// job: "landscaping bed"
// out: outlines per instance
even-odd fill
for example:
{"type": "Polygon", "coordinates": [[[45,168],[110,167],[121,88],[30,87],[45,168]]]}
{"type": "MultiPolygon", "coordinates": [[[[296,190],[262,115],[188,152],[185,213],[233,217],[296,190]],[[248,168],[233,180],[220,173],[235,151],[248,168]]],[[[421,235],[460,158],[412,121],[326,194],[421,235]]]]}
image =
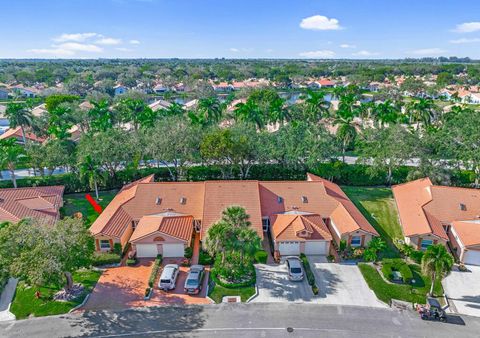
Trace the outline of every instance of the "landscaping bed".
{"type": "Polygon", "coordinates": [[[217,284],[211,288],[210,287],[209,293],[209,297],[216,303],[221,303],[223,297],[228,296],[240,296],[242,302],[246,302],[249,298],[255,294],[255,286],[248,286],[233,288],[227,288],[217,284]]]}
{"type": "Polygon", "coordinates": [[[60,314],[66,313],[83,302],[87,294],[91,292],[100,277],[101,273],[97,271],[87,270],[82,270],[73,274],[74,283],[81,283],[85,289],[84,293],[79,297],[71,301],[65,302],[57,301],[53,300],[53,295],[63,288],[59,287],[53,287],[43,286],[38,288],[30,287],[21,282],[18,284],[14,298],[10,309],[17,319],[22,319],[27,318],[31,315],[36,317],[60,314]],[[40,291],[40,298],[35,297],[36,290],[40,291]]]}
{"type": "MultiPolygon", "coordinates": [[[[62,210],[64,215],[70,217],[74,216],[76,213],[80,212],[85,220],[88,227],[95,221],[99,214],[95,211],[89,202],[85,198],[86,193],[78,193],[76,194],[68,194],[64,195],[64,206],[62,210]]],[[[117,194],[117,189],[112,191],[103,191],[99,192],[100,201],[98,201],[99,205],[104,209],[111,201],[117,194]]],[[[92,197],[94,197],[94,193],[91,193],[92,197]]]]}
{"type": "MultiPolygon", "coordinates": [[[[426,296],[430,289],[431,283],[431,279],[427,276],[423,276],[421,273],[420,266],[413,264],[408,265],[412,273],[413,278],[415,282],[409,285],[405,284],[392,284],[385,281],[375,267],[371,264],[361,263],[358,266],[369,287],[374,291],[378,299],[390,305],[391,299],[396,299],[413,303],[418,303],[425,304],[426,300],[426,296]]],[[[443,293],[441,282],[437,279],[434,289],[434,295],[441,296],[443,293]]]]}

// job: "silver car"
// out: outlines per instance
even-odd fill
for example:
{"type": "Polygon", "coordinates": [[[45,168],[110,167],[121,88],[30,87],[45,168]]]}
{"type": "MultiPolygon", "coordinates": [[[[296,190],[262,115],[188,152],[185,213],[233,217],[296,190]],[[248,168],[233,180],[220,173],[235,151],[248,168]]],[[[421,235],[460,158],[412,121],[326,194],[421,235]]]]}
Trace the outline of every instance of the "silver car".
{"type": "Polygon", "coordinates": [[[302,281],[304,278],[304,273],[302,264],[301,260],[297,257],[293,256],[290,256],[286,257],[286,263],[288,271],[288,276],[290,280],[295,281],[302,281]]]}
{"type": "Polygon", "coordinates": [[[177,278],[179,273],[179,266],[176,264],[167,264],[164,268],[160,277],[159,284],[158,282],[158,287],[163,290],[170,290],[175,289],[176,283],[177,278]]]}
{"type": "Polygon", "coordinates": [[[185,281],[184,289],[185,293],[190,294],[197,294],[201,292],[205,271],[205,269],[203,265],[192,265],[190,268],[188,275],[185,281]]]}

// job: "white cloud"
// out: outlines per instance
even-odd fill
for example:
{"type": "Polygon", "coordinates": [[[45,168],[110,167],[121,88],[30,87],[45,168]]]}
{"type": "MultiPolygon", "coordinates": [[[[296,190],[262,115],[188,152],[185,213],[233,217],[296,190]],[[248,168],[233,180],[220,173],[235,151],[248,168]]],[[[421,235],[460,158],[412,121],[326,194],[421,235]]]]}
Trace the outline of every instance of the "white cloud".
{"type": "Polygon", "coordinates": [[[53,48],[51,49],[31,49],[27,51],[34,54],[44,55],[59,56],[73,56],[75,53],[73,51],[59,48],[53,48]]]}
{"type": "Polygon", "coordinates": [[[132,39],[134,40],[130,40],[129,43],[132,44],[136,45],[140,44],[140,41],[138,40],[132,39]]]}
{"type": "Polygon", "coordinates": [[[118,45],[122,43],[122,40],[120,39],[105,37],[104,37],[95,41],[96,44],[105,45],[118,45]]]}
{"type": "Polygon", "coordinates": [[[371,52],[366,50],[362,50],[351,54],[354,56],[366,57],[371,56],[375,56],[380,54],[376,52],[371,52]]]}
{"type": "Polygon", "coordinates": [[[409,54],[420,56],[430,56],[443,54],[447,52],[446,50],[439,48],[427,48],[423,49],[420,49],[409,52],[409,54]]]}
{"type": "Polygon", "coordinates": [[[338,47],[342,48],[346,48],[344,49],[351,48],[356,48],[356,47],[355,45],[347,44],[342,44],[338,47]]]}
{"type": "Polygon", "coordinates": [[[455,32],[464,33],[468,33],[478,31],[480,31],[480,22],[468,22],[466,23],[458,24],[454,30],[455,32]]]}
{"type": "Polygon", "coordinates": [[[334,18],[329,18],[325,16],[319,15],[316,15],[302,19],[300,26],[301,28],[311,30],[338,30],[343,28],[339,24],[338,20],[334,18]]]}
{"type": "Polygon", "coordinates": [[[335,56],[335,52],[330,50],[319,50],[317,51],[308,51],[299,53],[299,56],[309,58],[332,58],[335,56]]]}
{"type": "Polygon", "coordinates": [[[96,33],[79,33],[69,34],[65,33],[53,39],[54,41],[59,42],[65,42],[69,41],[82,42],[94,37],[100,36],[102,36],[96,33]]]}
{"type": "Polygon", "coordinates": [[[234,53],[241,51],[237,48],[230,48],[229,51],[232,52],[236,52],[234,53]]]}
{"type": "Polygon", "coordinates": [[[459,38],[461,39],[451,40],[449,41],[450,43],[455,44],[464,44],[471,43],[480,42],[480,38],[459,38]]]}
{"type": "Polygon", "coordinates": [[[61,49],[73,51],[88,52],[92,52],[96,53],[101,52],[104,50],[102,48],[93,44],[84,44],[73,42],[69,42],[58,45],[53,46],[61,49]]]}

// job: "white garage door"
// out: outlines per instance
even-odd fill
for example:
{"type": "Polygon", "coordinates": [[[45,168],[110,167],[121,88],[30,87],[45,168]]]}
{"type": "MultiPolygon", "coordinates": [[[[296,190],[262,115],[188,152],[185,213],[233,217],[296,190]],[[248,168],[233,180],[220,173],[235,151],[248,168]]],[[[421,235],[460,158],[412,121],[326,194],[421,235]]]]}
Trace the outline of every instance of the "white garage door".
{"type": "Polygon", "coordinates": [[[299,255],[300,253],[300,243],[298,242],[279,242],[279,251],[281,256],[295,255],[299,255]]]}
{"type": "Polygon", "coordinates": [[[464,258],[464,262],[465,264],[476,265],[480,265],[480,251],[476,250],[469,250],[465,252],[464,258]]]}
{"type": "Polygon", "coordinates": [[[136,247],[137,253],[137,257],[141,257],[139,258],[146,257],[144,258],[148,257],[148,258],[152,257],[156,257],[158,253],[157,245],[155,244],[137,244],[136,247]]]}
{"type": "Polygon", "coordinates": [[[184,257],[184,245],[182,244],[163,244],[163,257],[184,257]]]}
{"type": "Polygon", "coordinates": [[[307,241],[305,244],[305,254],[308,255],[327,255],[328,253],[328,242],[326,241],[307,241]]]}

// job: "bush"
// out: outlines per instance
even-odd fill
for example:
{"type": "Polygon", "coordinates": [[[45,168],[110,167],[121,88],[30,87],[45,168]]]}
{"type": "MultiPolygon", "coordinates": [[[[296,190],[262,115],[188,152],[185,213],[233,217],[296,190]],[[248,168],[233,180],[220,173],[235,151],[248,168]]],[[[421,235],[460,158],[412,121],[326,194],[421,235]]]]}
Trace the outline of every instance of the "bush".
{"type": "Polygon", "coordinates": [[[421,251],[414,250],[410,253],[409,257],[418,264],[420,264],[422,260],[424,253],[425,252],[421,251]]]}
{"type": "Polygon", "coordinates": [[[255,262],[263,264],[266,264],[267,262],[268,254],[267,252],[263,250],[260,250],[255,253],[255,262]]]}
{"type": "Polygon", "coordinates": [[[405,284],[409,284],[412,281],[413,277],[413,273],[408,265],[406,263],[399,267],[398,271],[401,273],[403,281],[405,284]]]}
{"type": "Polygon", "coordinates": [[[319,291],[319,290],[316,284],[312,285],[312,291],[314,295],[318,295],[319,291]]]}
{"type": "Polygon", "coordinates": [[[328,262],[335,262],[335,257],[332,255],[328,255],[327,258],[328,262]]]}
{"type": "Polygon", "coordinates": [[[347,244],[346,240],[341,240],[340,242],[339,249],[340,251],[344,251],[346,249],[347,245],[347,244]]]}
{"type": "Polygon", "coordinates": [[[256,274],[255,270],[253,266],[249,267],[249,272],[245,273],[251,276],[251,278],[245,281],[236,283],[232,282],[226,282],[220,279],[219,276],[219,269],[215,268],[212,269],[210,274],[210,278],[217,284],[223,287],[232,289],[236,288],[240,288],[255,285],[256,281],[256,274]]]}
{"type": "Polygon", "coordinates": [[[122,247],[120,243],[114,243],[113,252],[114,253],[120,256],[124,255],[123,254],[122,249],[122,247]]]}
{"type": "Polygon", "coordinates": [[[315,285],[315,277],[312,271],[308,260],[306,256],[302,253],[300,256],[300,258],[303,264],[305,272],[307,278],[308,284],[312,286],[315,285]]]}
{"type": "Polygon", "coordinates": [[[392,280],[393,276],[392,264],[383,263],[382,264],[382,270],[381,268],[382,273],[387,280],[392,280]]]}
{"type": "Polygon", "coordinates": [[[413,273],[407,263],[403,260],[399,258],[393,259],[384,259],[382,262],[382,270],[381,268],[382,273],[386,279],[391,280],[393,279],[393,271],[398,271],[402,275],[402,279],[405,284],[410,283],[413,278],[413,273]]]}
{"type": "Polygon", "coordinates": [[[147,296],[150,294],[151,288],[149,287],[148,286],[145,290],[145,297],[149,297],[147,296]]]}
{"type": "Polygon", "coordinates": [[[186,247],[184,251],[184,257],[189,259],[192,258],[193,254],[193,249],[190,247],[186,247]]]}
{"type": "Polygon", "coordinates": [[[157,255],[156,259],[155,259],[154,263],[148,283],[149,287],[152,288],[154,284],[156,277],[160,268],[160,267],[162,260],[162,255],[157,255]]]}
{"type": "Polygon", "coordinates": [[[95,252],[93,256],[92,263],[93,266],[100,266],[116,264],[120,263],[121,259],[120,255],[119,255],[115,253],[106,253],[108,252],[103,253],[95,252]]]}
{"type": "Polygon", "coordinates": [[[135,259],[130,259],[132,258],[128,259],[127,260],[126,262],[127,266],[133,266],[137,264],[137,260],[135,259]]]}
{"type": "Polygon", "coordinates": [[[201,250],[199,254],[199,264],[204,265],[212,265],[213,263],[213,258],[206,252],[202,250],[201,250]]]}
{"type": "Polygon", "coordinates": [[[376,250],[372,249],[373,248],[369,248],[364,251],[363,256],[364,261],[371,262],[375,262],[377,259],[377,255],[376,250]]]}

